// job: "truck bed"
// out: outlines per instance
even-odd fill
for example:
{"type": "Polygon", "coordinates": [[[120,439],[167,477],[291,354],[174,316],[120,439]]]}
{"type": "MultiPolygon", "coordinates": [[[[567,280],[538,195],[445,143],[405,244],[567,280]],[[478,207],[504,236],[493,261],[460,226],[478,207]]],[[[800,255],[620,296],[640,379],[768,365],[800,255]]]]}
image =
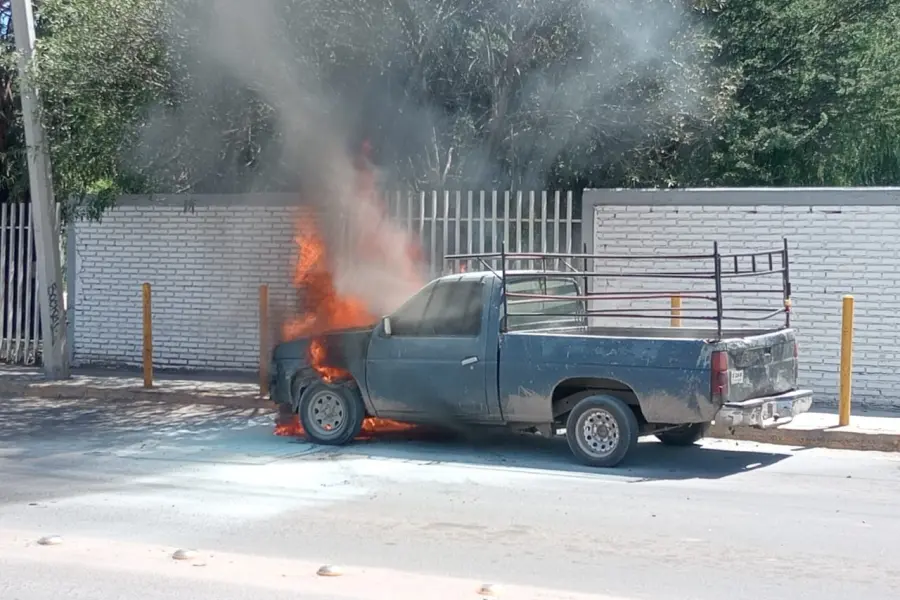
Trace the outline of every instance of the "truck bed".
{"type": "Polygon", "coordinates": [[[681,328],[656,329],[646,328],[584,328],[565,332],[551,330],[510,332],[504,336],[499,365],[499,386],[504,415],[513,420],[534,420],[536,411],[546,410],[548,394],[562,382],[571,381],[574,390],[591,381],[592,387],[622,395],[622,390],[630,390],[648,423],[687,423],[712,421],[722,404],[791,391],[796,387],[795,333],[789,329],[772,332],[743,329],[726,332],[731,336],[716,340],[714,330],[681,328]],[[730,383],[724,398],[714,399],[710,396],[711,360],[715,351],[727,353],[730,383]]]}

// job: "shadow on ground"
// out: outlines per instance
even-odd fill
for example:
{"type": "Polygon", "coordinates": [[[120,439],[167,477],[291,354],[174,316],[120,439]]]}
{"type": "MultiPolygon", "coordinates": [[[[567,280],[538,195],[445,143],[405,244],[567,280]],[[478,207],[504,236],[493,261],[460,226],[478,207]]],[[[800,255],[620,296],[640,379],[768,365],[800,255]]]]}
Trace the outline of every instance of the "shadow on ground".
{"type": "Polygon", "coordinates": [[[414,461],[435,465],[446,464],[466,465],[483,468],[509,468],[529,470],[554,471],[562,474],[616,476],[630,479],[635,482],[659,480],[718,479],[772,465],[789,457],[790,451],[757,451],[748,449],[748,445],[718,440],[705,440],[702,445],[684,448],[669,447],[655,441],[641,441],[628,459],[617,468],[601,469],[580,465],[572,455],[564,438],[543,438],[536,435],[495,432],[470,435],[428,429],[407,432],[371,435],[344,448],[320,448],[318,452],[348,457],[414,461]]]}
{"type": "Polygon", "coordinates": [[[747,446],[716,440],[699,447],[673,448],[654,442],[641,442],[627,461],[615,469],[594,469],[576,463],[563,439],[496,432],[461,433],[418,428],[405,432],[380,435],[375,433],[344,448],[313,447],[301,439],[276,437],[272,433],[273,417],[268,411],[197,405],[179,405],[151,402],[110,402],[91,400],[53,400],[13,399],[0,402],[0,457],[8,460],[23,457],[52,460],[57,471],[83,464],[85,456],[105,456],[159,463],[156,470],[171,462],[263,464],[267,462],[363,458],[414,461],[430,465],[453,464],[484,468],[552,471],[560,474],[616,476],[637,481],[695,479],[717,479],[772,465],[790,456],[790,451],[751,451],[747,446]]]}

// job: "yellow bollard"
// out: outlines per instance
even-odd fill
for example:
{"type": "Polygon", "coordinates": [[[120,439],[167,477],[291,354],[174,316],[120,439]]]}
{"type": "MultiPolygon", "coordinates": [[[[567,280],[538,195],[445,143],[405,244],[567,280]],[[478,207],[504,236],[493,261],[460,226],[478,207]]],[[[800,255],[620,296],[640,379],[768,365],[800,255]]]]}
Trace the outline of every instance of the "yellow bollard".
{"type": "Polygon", "coordinates": [[[152,348],[152,322],[151,299],[151,287],[149,283],[142,284],[143,308],[143,384],[145,388],[153,388],[152,348]]]}
{"type": "Polygon", "coordinates": [[[268,393],[269,341],[269,293],[268,286],[264,284],[259,287],[259,379],[260,395],[264,396],[268,393]]]}
{"type": "Polygon", "coordinates": [[[839,426],[846,426],[850,424],[851,404],[852,345],[853,331],[854,298],[850,295],[843,296],[842,309],[841,347],[840,360],[839,401],[839,426]]]}
{"type": "Polygon", "coordinates": [[[682,303],[682,298],[676,295],[671,297],[671,327],[682,327],[681,313],[682,303]]]}

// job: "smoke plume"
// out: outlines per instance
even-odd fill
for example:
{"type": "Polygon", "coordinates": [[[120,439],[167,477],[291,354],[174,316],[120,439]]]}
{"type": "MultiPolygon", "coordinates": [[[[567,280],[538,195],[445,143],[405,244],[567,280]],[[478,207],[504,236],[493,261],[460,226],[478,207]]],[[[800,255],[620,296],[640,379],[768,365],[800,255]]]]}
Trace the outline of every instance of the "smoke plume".
{"type": "Polygon", "coordinates": [[[141,161],[159,170],[175,169],[189,152],[192,168],[175,176],[187,191],[262,190],[297,191],[298,201],[317,208],[328,242],[346,237],[378,240],[378,253],[350,252],[336,245],[328,250],[336,257],[336,281],[340,290],[365,297],[375,314],[387,313],[412,290],[396,265],[409,263],[406,233],[390,224],[359,183],[358,152],[363,139],[373,140],[375,158],[389,178],[424,186],[540,186],[565,154],[571,163],[600,143],[619,154],[681,116],[702,110],[694,65],[698,48],[693,44],[678,0],[376,0],[364,3],[354,0],[173,0],[173,16],[166,32],[173,66],[183,84],[168,105],[158,107],[145,130],[141,161]],[[464,97],[471,89],[481,90],[481,97],[464,97]]]}

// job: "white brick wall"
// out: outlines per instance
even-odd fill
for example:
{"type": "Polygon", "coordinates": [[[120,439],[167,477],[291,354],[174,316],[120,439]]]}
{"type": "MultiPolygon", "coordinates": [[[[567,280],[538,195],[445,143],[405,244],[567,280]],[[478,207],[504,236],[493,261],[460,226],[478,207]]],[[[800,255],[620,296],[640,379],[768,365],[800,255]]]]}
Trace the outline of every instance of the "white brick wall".
{"type": "Polygon", "coordinates": [[[123,206],[110,211],[101,222],[79,222],[75,224],[76,248],[75,340],[74,364],[140,365],[142,353],[142,282],[152,283],[154,361],[156,366],[195,369],[256,370],[258,362],[258,287],[269,283],[272,313],[289,308],[295,296],[289,284],[294,253],[293,233],[294,213],[288,206],[197,206],[194,212],[186,212],[182,206],[123,206]]]}
{"type": "MultiPolygon", "coordinates": [[[[74,223],[75,269],[69,268],[69,280],[74,282],[74,365],[140,365],[142,326],[141,285],[144,281],[152,284],[154,365],[181,369],[256,370],[258,359],[258,286],[269,284],[272,321],[277,322],[278,314],[295,309],[296,292],[290,284],[295,254],[294,232],[296,198],[288,193],[239,196],[183,196],[155,199],[132,197],[123,199],[118,207],[104,215],[102,221],[74,223]],[[184,203],[194,200],[194,211],[185,211],[184,203]]],[[[480,223],[481,215],[497,220],[498,233],[506,228],[493,212],[494,194],[391,194],[390,211],[414,231],[423,231],[426,257],[441,257],[460,240],[460,251],[467,252],[469,237],[476,246],[488,222],[480,223]],[[484,198],[486,211],[467,209],[470,202],[476,208],[484,198]]],[[[554,194],[514,195],[501,191],[495,194],[502,207],[509,199],[526,220],[525,228],[514,228],[513,233],[527,231],[527,239],[510,239],[511,244],[527,249],[535,242],[532,204],[538,207],[554,194]]],[[[580,231],[580,220],[566,221],[573,215],[572,194],[557,196],[559,212],[548,212],[561,231],[551,239],[565,248],[565,232],[580,231]]]]}
{"type": "MultiPolygon", "coordinates": [[[[711,241],[718,240],[721,253],[778,248],[784,236],[789,239],[794,323],[800,339],[802,385],[811,386],[819,401],[836,402],[839,360],[842,295],[853,293],[856,303],[853,378],[853,403],[900,406],[900,227],[900,206],[632,206],[595,205],[595,253],[712,253],[711,241]]],[[[635,285],[609,279],[609,287],[635,285]]],[[[778,305],[778,298],[770,296],[769,305],[778,305]]],[[[780,285],[776,279],[769,279],[769,284],[780,285]]]]}

